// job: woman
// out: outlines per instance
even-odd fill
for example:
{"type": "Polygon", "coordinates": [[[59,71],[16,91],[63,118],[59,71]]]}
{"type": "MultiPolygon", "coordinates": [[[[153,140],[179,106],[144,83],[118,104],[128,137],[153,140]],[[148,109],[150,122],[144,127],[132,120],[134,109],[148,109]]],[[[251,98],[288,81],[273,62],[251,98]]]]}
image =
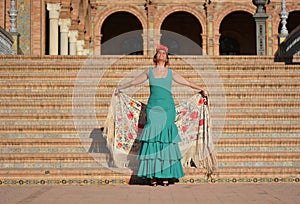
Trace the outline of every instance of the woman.
{"type": "Polygon", "coordinates": [[[169,60],[167,46],[159,45],[156,49],[156,53],[153,58],[155,65],[155,67],[146,70],[130,82],[119,86],[116,90],[117,95],[121,90],[129,87],[138,85],[148,80],[150,85],[150,96],[148,100],[146,112],[147,118],[147,122],[140,137],[141,147],[138,157],[140,161],[138,176],[151,179],[151,185],[156,186],[157,184],[157,179],[162,179],[164,187],[168,185],[169,179],[180,178],[184,175],[181,162],[182,156],[178,144],[181,141],[175,121],[175,106],[171,91],[172,85],[172,81],[192,88],[202,93],[203,96],[207,96],[207,92],[205,91],[199,86],[187,80],[179,74],[167,67],[169,60]]]}

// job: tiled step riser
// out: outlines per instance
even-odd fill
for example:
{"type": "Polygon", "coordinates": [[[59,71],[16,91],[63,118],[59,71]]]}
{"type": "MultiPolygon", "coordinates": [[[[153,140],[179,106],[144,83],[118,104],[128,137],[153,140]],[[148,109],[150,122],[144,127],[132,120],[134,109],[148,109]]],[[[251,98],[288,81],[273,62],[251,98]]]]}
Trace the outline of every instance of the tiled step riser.
{"type": "MultiPolygon", "coordinates": [[[[16,61],[2,60],[1,67],[4,69],[9,67],[18,68],[29,69],[34,68],[38,70],[42,70],[46,68],[51,69],[62,69],[62,68],[70,70],[78,67],[91,68],[96,69],[100,67],[105,67],[109,68],[113,66],[117,69],[121,69],[144,68],[153,66],[153,62],[152,59],[146,59],[148,60],[140,59],[133,61],[132,59],[122,60],[116,58],[111,61],[105,61],[103,58],[98,60],[67,60],[63,58],[61,60],[55,61],[51,61],[44,59],[40,60],[39,62],[22,60],[16,61]],[[58,64],[60,65],[60,67],[54,66],[58,64]],[[131,67],[127,65],[133,65],[131,67]]],[[[292,68],[297,67],[297,64],[273,63],[275,62],[269,63],[264,60],[257,62],[249,60],[245,61],[232,60],[232,64],[225,63],[221,60],[217,61],[207,61],[207,63],[203,63],[200,58],[188,62],[182,59],[176,60],[176,58],[170,58],[172,61],[172,65],[169,66],[176,68],[180,67],[199,68],[207,69],[211,68],[220,67],[226,67],[232,70],[238,69],[245,70],[251,70],[255,69],[259,66],[262,70],[275,69],[283,69],[286,67],[292,68]]]]}
{"type": "MultiPolygon", "coordinates": [[[[33,138],[31,139],[50,138],[68,138],[72,139],[81,137],[79,133],[75,131],[71,132],[65,131],[58,132],[58,131],[47,132],[45,133],[42,131],[29,131],[25,133],[24,133],[17,131],[12,131],[8,132],[7,131],[3,132],[0,132],[0,139],[5,138],[5,139],[9,138],[14,139],[12,138],[22,139],[33,138]]],[[[290,132],[256,132],[252,133],[246,132],[239,132],[235,130],[226,130],[221,133],[213,131],[213,137],[217,140],[223,138],[234,138],[234,139],[254,137],[267,138],[289,138],[300,137],[300,133],[294,132],[288,133],[290,132]]],[[[89,134],[86,134],[86,137],[89,137],[89,134]]]]}
{"type": "MultiPolygon", "coordinates": [[[[12,146],[16,146],[20,145],[34,147],[32,146],[41,147],[64,147],[68,146],[73,147],[78,147],[84,145],[91,145],[92,142],[96,141],[100,142],[105,142],[104,137],[90,138],[81,139],[77,138],[71,139],[58,138],[54,139],[50,138],[36,139],[28,137],[28,138],[22,140],[16,139],[0,139],[0,147],[12,146]]],[[[300,145],[300,137],[290,138],[273,138],[247,137],[249,138],[231,139],[230,138],[218,140],[217,145],[220,146],[237,146],[241,147],[258,146],[262,147],[263,146],[273,147],[284,146],[294,146],[296,147],[300,145]]],[[[102,129],[97,129],[94,133],[101,134],[102,129]]]]}
{"type": "MultiPolygon", "coordinates": [[[[75,119],[74,115],[46,114],[48,113],[40,114],[23,114],[19,113],[15,114],[11,114],[1,114],[1,118],[2,117],[6,119],[0,119],[0,124],[5,125],[28,125],[29,123],[33,125],[41,125],[45,123],[56,126],[57,125],[74,125],[74,122],[80,118],[80,121],[88,123],[94,121],[94,117],[90,117],[86,114],[78,114],[75,119]]],[[[226,118],[221,116],[216,116],[211,120],[217,121],[221,121],[225,119],[231,123],[227,124],[234,124],[240,121],[240,124],[255,124],[263,121],[267,122],[264,124],[277,124],[278,120],[283,122],[279,124],[294,124],[295,121],[297,126],[300,121],[300,116],[295,113],[289,113],[285,112],[284,114],[281,113],[265,115],[257,113],[249,113],[249,115],[243,114],[240,112],[237,114],[232,114],[229,112],[226,113],[226,118]],[[287,121],[291,121],[290,123],[287,121]]],[[[101,121],[104,121],[105,115],[96,114],[96,118],[101,121]]]]}
{"type": "MultiPolygon", "coordinates": [[[[9,77],[0,75],[1,83],[4,87],[15,86],[17,87],[24,86],[24,88],[34,88],[56,86],[68,87],[72,87],[76,84],[82,83],[81,86],[85,88],[90,87],[97,83],[101,89],[101,86],[110,87],[114,87],[118,84],[135,78],[135,76],[126,76],[126,73],[120,73],[118,77],[107,76],[99,75],[100,76],[95,75],[83,77],[70,76],[58,74],[59,75],[37,75],[31,76],[28,74],[11,76],[9,77]]],[[[278,85],[284,85],[285,83],[293,85],[294,84],[300,84],[296,81],[300,76],[292,72],[291,75],[285,76],[284,74],[265,76],[256,76],[254,73],[243,76],[244,75],[232,75],[201,77],[194,75],[188,75],[182,74],[185,78],[196,83],[201,84],[206,84],[213,86],[241,84],[241,85],[245,84],[262,85],[267,84],[276,85],[275,79],[278,85]]],[[[175,83],[172,85],[179,87],[181,86],[175,83]]],[[[147,83],[143,84],[146,85],[147,83]]]]}
{"type": "MultiPolygon", "coordinates": [[[[92,153],[92,155],[88,155],[87,153],[66,153],[62,154],[58,153],[41,153],[37,152],[31,154],[15,153],[14,155],[8,154],[2,154],[0,158],[1,163],[10,163],[8,162],[17,163],[29,163],[40,162],[55,163],[60,162],[58,163],[79,162],[95,162],[93,161],[107,162],[111,161],[108,153],[92,153]]],[[[243,152],[217,152],[217,160],[220,162],[235,162],[233,161],[242,162],[270,162],[268,161],[277,162],[300,162],[299,153],[273,152],[249,152],[246,157],[243,152]]]]}
{"type": "MultiPolygon", "coordinates": [[[[96,161],[92,163],[90,162],[73,162],[67,163],[61,162],[47,163],[43,162],[25,163],[2,163],[0,164],[0,168],[11,169],[24,169],[22,168],[31,169],[41,168],[50,169],[52,168],[57,169],[63,169],[84,168],[105,168],[110,166],[107,162],[96,162],[96,161]]],[[[278,168],[287,167],[296,168],[300,168],[300,162],[283,161],[273,162],[240,162],[234,161],[230,162],[226,161],[224,162],[218,161],[218,167],[223,168],[230,168],[234,167],[247,168],[254,168],[252,167],[260,168],[264,167],[265,168],[278,168]]]]}
{"type": "MultiPolygon", "coordinates": [[[[37,111],[45,109],[51,111],[52,109],[64,111],[68,111],[75,108],[79,109],[81,108],[85,108],[89,105],[88,101],[77,101],[83,103],[74,104],[73,106],[72,100],[29,100],[25,99],[21,101],[17,100],[11,100],[1,100],[0,109],[2,111],[9,109],[13,111],[16,110],[24,110],[29,111],[35,109],[37,111]]],[[[242,111],[245,107],[250,108],[254,110],[255,113],[256,108],[262,109],[260,108],[274,108],[283,107],[287,109],[300,107],[300,103],[299,99],[281,98],[279,104],[278,98],[273,98],[275,99],[269,98],[263,99],[253,98],[244,100],[240,99],[233,101],[232,98],[226,98],[226,107],[222,106],[222,107],[218,106],[218,108],[225,108],[230,110],[233,109],[239,109],[242,111]]],[[[111,99],[102,99],[95,98],[95,104],[97,104],[97,107],[104,110],[108,108],[111,99]]],[[[213,104],[216,99],[211,99],[210,107],[215,108],[213,104]]],[[[146,98],[141,98],[138,100],[146,100],[146,98]]],[[[50,111],[49,114],[53,114],[50,111]]]]}
{"type": "MultiPolygon", "coordinates": [[[[22,153],[26,154],[45,153],[86,153],[87,151],[85,148],[81,147],[73,148],[75,147],[69,148],[59,148],[55,147],[51,148],[26,147],[28,148],[22,146],[18,147],[13,147],[11,148],[7,147],[3,147],[0,149],[0,153],[2,154],[9,153],[22,153]]],[[[281,147],[222,147],[215,147],[215,151],[219,153],[234,153],[245,152],[249,153],[256,152],[265,152],[280,153],[288,151],[293,152],[300,152],[300,147],[294,147],[285,146],[281,147]]],[[[101,148],[103,149],[99,148],[99,151],[107,151],[105,147],[101,148]]]]}
{"type": "MultiPolygon", "coordinates": [[[[64,126],[52,127],[44,126],[40,127],[38,126],[34,127],[30,126],[8,127],[0,128],[0,137],[3,133],[4,137],[2,138],[11,137],[8,135],[20,134],[24,134],[24,138],[28,134],[36,133],[38,138],[42,134],[46,135],[43,137],[48,137],[48,135],[52,135],[54,133],[59,133],[63,135],[67,135],[69,133],[73,134],[76,133],[79,135],[86,135],[87,138],[93,129],[98,128],[94,126],[83,125],[81,126],[77,126],[77,128],[70,126],[64,126]]],[[[291,125],[284,125],[278,126],[274,125],[270,126],[260,125],[227,125],[223,127],[222,132],[226,134],[229,133],[239,133],[240,137],[244,137],[243,133],[250,133],[254,136],[258,135],[261,133],[270,133],[275,132],[281,134],[286,133],[287,135],[292,134],[299,136],[300,132],[300,126],[294,127],[291,125]]],[[[218,128],[215,129],[218,130],[218,128]]]]}
{"type": "MultiPolygon", "coordinates": [[[[0,127],[0,131],[17,131],[26,133],[26,131],[34,130],[41,131],[45,131],[43,132],[49,131],[49,132],[62,130],[72,131],[77,129],[79,131],[85,131],[92,130],[100,127],[94,126],[98,121],[93,120],[87,121],[79,120],[75,120],[76,124],[74,125],[61,124],[51,125],[47,124],[47,122],[41,123],[37,123],[36,125],[29,123],[25,125],[19,124],[14,125],[14,123],[11,124],[6,122],[3,123],[3,127],[0,127]]],[[[252,121],[240,122],[225,122],[224,130],[239,130],[244,131],[253,129],[257,129],[254,131],[261,131],[263,132],[272,130],[280,132],[285,130],[289,132],[296,131],[298,132],[300,129],[300,124],[296,124],[285,122],[279,123],[271,122],[267,125],[265,121],[252,121]]],[[[212,120],[212,127],[215,124],[223,123],[223,121],[212,120]]]]}
{"type": "MultiPolygon", "coordinates": [[[[102,173],[88,175],[84,174],[73,173],[71,174],[49,175],[37,174],[39,175],[26,175],[16,176],[12,175],[3,177],[1,181],[2,181],[2,185],[26,186],[29,185],[73,185],[98,185],[121,184],[127,184],[132,183],[132,175],[129,173],[121,175],[113,175],[116,173],[100,174],[102,173]]],[[[276,172],[266,173],[253,172],[249,173],[239,173],[239,174],[228,172],[222,172],[222,174],[215,176],[214,175],[215,179],[209,179],[205,176],[205,172],[189,173],[185,173],[184,177],[180,179],[179,183],[182,184],[191,184],[191,185],[215,183],[222,184],[249,183],[256,184],[287,183],[299,183],[299,179],[295,175],[297,171],[293,172],[289,173],[276,172]]],[[[141,185],[140,181],[136,181],[137,185],[141,185]]],[[[146,182],[143,179],[142,182],[146,182]]]]}
{"type": "MultiPolygon", "coordinates": [[[[89,119],[80,119],[80,121],[77,120],[79,119],[63,120],[59,119],[53,120],[46,119],[48,120],[29,120],[25,118],[21,120],[17,118],[13,119],[6,118],[4,121],[0,119],[0,126],[15,126],[19,128],[23,127],[32,126],[50,126],[54,129],[58,128],[65,127],[69,128],[73,126],[79,127],[84,126],[92,126],[95,122],[93,118],[89,119]]],[[[238,125],[265,125],[266,127],[281,126],[290,125],[295,127],[300,126],[300,116],[297,118],[293,118],[293,120],[290,119],[292,118],[287,118],[283,119],[279,118],[276,120],[271,118],[269,119],[262,119],[258,118],[254,119],[244,118],[238,119],[240,118],[236,118],[233,120],[228,120],[230,119],[226,117],[225,126],[238,125]]]]}
{"type": "MultiPolygon", "coordinates": [[[[235,80],[232,80],[236,82],[228,82],[209,84],[209,89],[217,88],[221,86],[226,90],[231,91],[243,91],[248,90],[252,88],[259,88],[258,92],[275,91],[282,91],[290,89],[300,89],[300,83],[298,79],[296,83],[290,80],[291,79],[286,79],[286,81],[276,83],[272,82],[249,81],[245,82],[246,81],[240,83],[235,80]]],[[[55,91],[59,92],[64,91],[68,92],[70,91],[74,92],[75,86],[72,84],[69,85],[65,83],[55,84],[50,85],[44,84],[35,83],[34,85],[28,85],[27,83],[17,84],[15,83],[9,84],[9,82],[4,82],[3,86],[0,82],[0,89],[2,93],[11,92],[22,92],[20,91],[28,92],[32,91],[41,92],[45,92],[50,94],[55,91]]],[[[100,86],[97,88],[97,92],[109,92],[115,88],[118,83],[112,84],[105,84],[100,82],[100,86]]],[[[96,87],[92,85],[88,86],[80,87],[80,89],[90,92],[94,92],[96,87]]],[[[178,86],[176,85],[174,89],[178,92],[182,90],[183,91],[187,91],[185,87],[178,86]]],[[[278,94],[283,94],[282,92],[278,94]]]]}
{"type": "MultiPolygon", "coordinates": [[[[42,93],[18,93],[12,94],[0,93],[0,95],[2,102],[15,102],[20,101],[20,104],[27,102],[40,102],[47,103],[56,101],[69,102],[73,102],[75,106],[81,106],[89,104],[94,103],[94,96],[98,99],[95,103],[102,103],[101,99],[103,99],[103,103],[107,103],[111,98],[111,93],[98,95],[98,94],[73,95],[72,93],[66,94],[65,92],[63,93],[47,94],[46,96],[42,93]]],[[[253,93],[241,92],[234,92],[233,94],[221,92],[217,95],[210,92],[210,98],[212,103],[223,102],[229,101],[230,103],[258,101],[256,100],[260,99],[263,101],[278,101],[278,104],[282,104],[280,102],[281,98],[285,101],[297,103],[300,99],[300,92],[296,91],[290,91],[284,95],[280,95],[276,92],[253,93]]],[[[176,101],[187,99],[185,98],[191,97],[191,93],[186,93],[181,96],[178,94],[175,98],[176,101]]],[[[148,102],[146,97],[135,96],[133,97],[141,101],[148,102]]]]}

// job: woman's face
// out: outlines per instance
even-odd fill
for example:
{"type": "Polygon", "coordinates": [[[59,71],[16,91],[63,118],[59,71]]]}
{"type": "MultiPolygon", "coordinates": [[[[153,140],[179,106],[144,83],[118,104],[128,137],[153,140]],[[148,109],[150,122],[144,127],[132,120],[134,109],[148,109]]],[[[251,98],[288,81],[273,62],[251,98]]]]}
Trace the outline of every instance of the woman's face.
{"type": "Polygon", "coordinates": [[[167,55],[165,51],[163,50],[159,50],[157,53],[157,60],[160,61],[164,61],[164,63],[167,59],[166,58],[167,55]]]}

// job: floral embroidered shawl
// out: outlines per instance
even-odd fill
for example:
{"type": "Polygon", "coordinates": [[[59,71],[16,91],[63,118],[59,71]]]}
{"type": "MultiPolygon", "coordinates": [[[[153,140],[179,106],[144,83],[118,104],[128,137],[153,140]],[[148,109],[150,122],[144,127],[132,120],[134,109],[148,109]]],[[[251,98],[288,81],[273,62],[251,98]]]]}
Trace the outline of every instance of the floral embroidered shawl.
{"type": "MultiPolygon", "coordinates": [[[[195,94],[183,103],[176,106],[176,120],[175,122],[178,128],[178,131],[182,140],[179,144],[180,149],[183,156],[182,163],[184,167],[189,167],[193,166],[199,168],[204,168],[208,177],[216,171],[216,159],[212,135],[210,134],[208,101],[199,94],[195,94]]],[[[130,165],[129,163],[135,160],[140,147],[139,137],[146,122],[146,105],[121,92],[117,97],[113,94],[107,118],[104,125],[104,133],[103,133],[107,140],[107,144],[112,154],[114,162],[114,165],[120,168],[128,168],[130,165]]],[[[130,169],[135,168],[131,166],[130,169]]]]}

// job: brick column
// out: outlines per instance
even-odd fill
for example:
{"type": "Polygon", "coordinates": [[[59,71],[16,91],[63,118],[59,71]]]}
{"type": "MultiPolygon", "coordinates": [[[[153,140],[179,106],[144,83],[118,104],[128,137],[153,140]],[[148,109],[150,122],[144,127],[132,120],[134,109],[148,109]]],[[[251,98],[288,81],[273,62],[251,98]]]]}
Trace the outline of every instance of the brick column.
{"type": "Polygon", "coordinates": [[[61,37],[60,48],[61,52],[59,53],[62,55],[68,55],[68,48],[69,44],[68,39],[68,35],[69,29],[71,25],[71,19],[59,19],[60,33],[61,37]]]}
{"type": "Polygon", "coordinates": [[[76,55],[77,53],[76,44],[78,35],[78,31],[76,30],[70,30],[68,35],[69,35],[70,52],[70,55],[76,55]]]}
{"type": "Polygon", "coordinates": [[[201,34],[202,42],[202,54],[205,55],[207,54],[207,35],[205,34],[201,34]]]}
{"type": "Polygon", "coordinates": [[[207,55],[213,56],[214,55],[219,55],[219,51],[218,48],[219,42],[216,36],[216,34],[220,34],[219,33],[215,33],[216,29],[215,31],[214,15],[215,11],[214,8],[215,7],[210,4],[207,8],[207,35],[205,41],[206,39],[206,50],[207,55]]]}
{"type": "Polygon", "coordinates": [[[215,34],[214,41],[215,42],[210,42],[208,43],[212,43],[214,47],[214,56],[219,56],[220,54],[220,40],[221,34],[219,33],[217,34],[215,34]]]}
{"type": "Polygon", "coordinates": [[[77,51],[77,55],[83,55],[84,47],[83,49],[84,44],[84,40],[77,40],[76,45],[77,51]]]}
{"type": "Polygon", "coordinates": [[[142,35],[143,43],[143,54],[145,57],[148,53],[148,48],[147,50],[148,44],[148,33],[147,35],[148,31],[146,30],[145,32],[145,29],[142,35]]]}
{"type": "Polygon", "coordinates": [[[94,55],[101,55],[101,44],[102,34],[96,34],[94,37],[94,55]]]}
{"type": "Polygon", "coordinates": [[[147,2],[147,7],[146,5],[147,13],[147,24],[148,28],[147,33],[144,34],[148,36],[146,38],[145,36],[146,43],[144,42],[144,46],[146,44],[147,52],[145,54],[149,56],[153,56],[156,43],[155,40],[154,19],[155,20],[154,16],[156,9],[156,5],[152,4],[149,4],[149,2],[147,2]]]}
{"type": "Polygon", "coordinates": [[[47,10],[49,11],[50,27],[50,55],[58,55],[58,21],[61,8],[61,5],[58,3],[54,4],[50,3],[47,3],[47,10]]]}

